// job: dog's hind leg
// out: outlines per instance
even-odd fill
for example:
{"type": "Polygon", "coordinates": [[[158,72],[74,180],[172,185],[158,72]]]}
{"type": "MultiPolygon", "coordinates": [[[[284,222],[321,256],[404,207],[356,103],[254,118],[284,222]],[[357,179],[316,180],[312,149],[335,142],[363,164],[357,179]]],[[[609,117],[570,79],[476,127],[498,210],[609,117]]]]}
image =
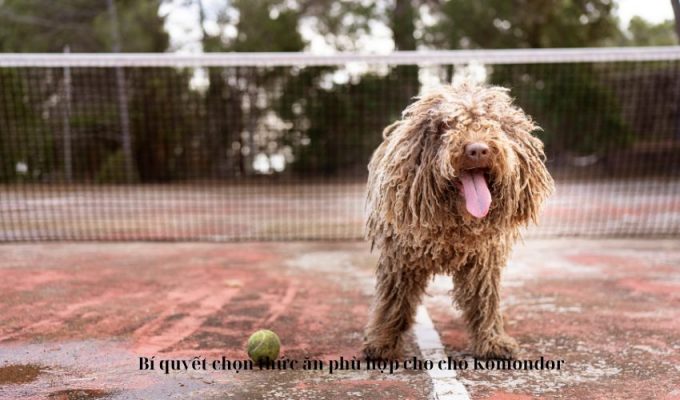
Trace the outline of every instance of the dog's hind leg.
{"type": "Polygon", "coordinates": [[[371,313],[364,340],[363,355],[369,359],[397,359],[402,357],[402,345],[404,333],[408,331],[414,323],[416,311],[427,285],[430,275],[428,271],[403,266],[404,260],[397,257],[387,257],[383,255],[379,262],[377,273],[376,291],[371,313]]]}
{"type": "Polygon", "coordinates": [[[505,333],[502,314],[500,310],[500,283],[502,266],[505,261],[503,257],[492,253],[485,255],[484,260],[477,258],[454,273],[454,288],[453,292],[455,300],[463,312],[472,341],[472,350],[475,355],[481,358],[511,359],[515,356],[519,348],[515,340],[505,333]]]}

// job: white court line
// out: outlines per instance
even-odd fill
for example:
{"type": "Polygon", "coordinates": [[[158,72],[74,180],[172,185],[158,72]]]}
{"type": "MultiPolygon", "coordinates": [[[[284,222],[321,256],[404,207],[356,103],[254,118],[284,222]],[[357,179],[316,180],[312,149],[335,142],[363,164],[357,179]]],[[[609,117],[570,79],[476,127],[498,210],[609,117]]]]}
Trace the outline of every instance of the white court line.
{"type": "MultiPolygon", "coordinates": [[[[424,305],[420,305],[417,310],[416,320],[414,330],[417,344],[424,358],[429,359],[434,361],[447,359],[447,355],[442,344],[438,333],[434,327],[433,323],[424,305]]],[[[463,384],[455,378],[457,375],[455,370],[445,370],[434,368],[427,372],[433,383],[434,398],[438,400],[470,400],[469,394],[463,384]]]]}

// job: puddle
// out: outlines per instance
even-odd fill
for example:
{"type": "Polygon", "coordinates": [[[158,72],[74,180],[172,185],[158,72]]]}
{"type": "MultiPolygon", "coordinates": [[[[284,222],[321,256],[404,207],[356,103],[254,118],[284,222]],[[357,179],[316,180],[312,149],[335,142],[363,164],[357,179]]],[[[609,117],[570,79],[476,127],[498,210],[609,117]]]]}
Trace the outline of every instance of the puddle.
{"type": "Polygon", "coordinates": [[[106,391],[95,389],[70,389],[50,393],[48,398],[52,400],[81,400],[102,399],[107,397],[111,395],[111,393],[106,391]]]}
{"type": "Polygon", "coordinates": [[[17,364],[13,365],[8,365],[0,367],[0,385],[11,384],[26,384],[34,381],[44,372],[44,367],[34,364],[17,364]]]}

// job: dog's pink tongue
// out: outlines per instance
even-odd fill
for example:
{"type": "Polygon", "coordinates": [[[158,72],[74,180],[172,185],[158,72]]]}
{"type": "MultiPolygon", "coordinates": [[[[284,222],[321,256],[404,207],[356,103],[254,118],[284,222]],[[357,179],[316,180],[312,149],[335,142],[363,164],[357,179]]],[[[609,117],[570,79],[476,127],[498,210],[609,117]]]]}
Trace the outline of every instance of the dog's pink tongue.
{"type": "Polygon", "coordinates": [[[462,171],[459,177],[463,185],[463,194],[465,198],[466,206],[467,211],[476,218],[482,218],[487,215],[491,202],[491,195],[483,173],[481,170],[473,170],[471,171],[462,171]]]}

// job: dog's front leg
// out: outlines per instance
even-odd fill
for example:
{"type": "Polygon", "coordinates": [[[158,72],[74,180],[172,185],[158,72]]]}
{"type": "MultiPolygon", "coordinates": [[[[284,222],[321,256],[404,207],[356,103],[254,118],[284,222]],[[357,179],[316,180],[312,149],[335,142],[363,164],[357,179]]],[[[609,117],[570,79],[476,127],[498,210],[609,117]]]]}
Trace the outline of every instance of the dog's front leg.
{"type": "Polygon", "coordinates": [[[490,358],[509,359],[514,357],[519,349],[517,342],[504,331],[503,318],[500,308],[500,283],[501,271],[504,260],[498,260],[492,255],[486,260],[475,259],[454,273],[454,299],[462,310],[470,333],[472,344],[471,348],[475,356],[482,358],[490,358]]]}
{"type": "Polygon", "coordinates": [[[426,288],[430,273],[426,271],[407,266],[405,259],[393,255],[389,257],[383,254],[380,259],[377,271],[376,292],[364,341],[363,353],[366,358],[373,359],[397,359],[402,357],[402,343],[404,333],[410,329],[414,322],[416,309],[426,288]]]}

